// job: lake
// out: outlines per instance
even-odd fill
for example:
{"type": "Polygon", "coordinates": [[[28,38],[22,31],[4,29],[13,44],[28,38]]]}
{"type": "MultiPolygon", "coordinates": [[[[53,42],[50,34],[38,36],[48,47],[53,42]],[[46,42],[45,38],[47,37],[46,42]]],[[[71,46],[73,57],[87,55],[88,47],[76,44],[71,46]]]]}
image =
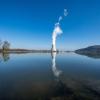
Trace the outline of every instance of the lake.
{"type": "Polygon", "coordinates": [[[100,59],[93,58],[73,53],[46,53],[29,53],[25,54],[0,54],[0,100],[100,100],[100,59]]]}

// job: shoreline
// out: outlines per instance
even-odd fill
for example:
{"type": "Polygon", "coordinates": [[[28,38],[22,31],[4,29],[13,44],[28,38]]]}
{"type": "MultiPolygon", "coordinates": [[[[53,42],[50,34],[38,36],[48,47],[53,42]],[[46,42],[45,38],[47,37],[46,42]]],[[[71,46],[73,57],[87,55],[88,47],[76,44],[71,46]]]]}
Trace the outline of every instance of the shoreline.
{"type": "MultiPolygon", "coordinates": [[[[22,49],[11,49],[4,51],[1,49],[0,48],[0,53],[54,53],[52,52],[54,51],[49,50],[34,50],[22,49]]],[[[57,51],[59,50],[55,51],[54,52],[59,53],[59,52],[63,53],[64,52],[64,53],[69,52],[73,52],[75,51],[61,51],[63,50],[59,51],[57,51]]]]}

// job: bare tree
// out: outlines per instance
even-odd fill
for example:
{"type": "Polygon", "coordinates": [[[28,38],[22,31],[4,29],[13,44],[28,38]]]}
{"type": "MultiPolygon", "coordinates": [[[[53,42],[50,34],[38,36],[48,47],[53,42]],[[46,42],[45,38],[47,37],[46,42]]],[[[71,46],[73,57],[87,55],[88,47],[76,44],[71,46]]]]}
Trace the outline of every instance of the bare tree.
{"type": "Polygon", "coordinates": [[[10,43],[8,41],[4,41],[2,48],[4,52],[5,51],[6,51],[10,49],[10,43]]]}
{"type": "Polygon", "coordinates": [[[2,41],[0,39],[0,49],[2,49],[2,41]]]}
{"type": "Polygon", "coordinates": [[[0,39],[0,63],[2,61],[2,57],[1,53],[2,49],[2,41],[0,39]]]}

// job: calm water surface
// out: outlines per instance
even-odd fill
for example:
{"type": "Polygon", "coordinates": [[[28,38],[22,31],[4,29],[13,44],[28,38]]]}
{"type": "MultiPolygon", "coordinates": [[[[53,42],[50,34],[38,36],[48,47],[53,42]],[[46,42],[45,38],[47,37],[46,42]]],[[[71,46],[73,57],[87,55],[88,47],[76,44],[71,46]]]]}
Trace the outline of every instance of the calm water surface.
{"type": "Polygon", "coordinates": [[[58,53],[60,54],[52,53],[54,54],[46,53],[30,53],[28,54],[0,54],[0,100],[100,100],[100,59],[97,59],[91,58],[73,53],[58,53]]]}

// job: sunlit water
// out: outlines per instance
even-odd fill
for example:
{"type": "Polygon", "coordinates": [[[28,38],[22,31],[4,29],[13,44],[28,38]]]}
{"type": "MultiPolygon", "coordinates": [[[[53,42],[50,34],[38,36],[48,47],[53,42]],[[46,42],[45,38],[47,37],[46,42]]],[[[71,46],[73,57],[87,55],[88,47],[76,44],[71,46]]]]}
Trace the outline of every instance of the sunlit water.
{"type": "Polygon", "coordinates": [[[100,59],[97,59],[91,58],[73,53],[58,53],[60,54],[52,53],[54,54],[46,53],[30,53],[28,54],[0,54],[0,100],[100,100],[100,59]]]}

